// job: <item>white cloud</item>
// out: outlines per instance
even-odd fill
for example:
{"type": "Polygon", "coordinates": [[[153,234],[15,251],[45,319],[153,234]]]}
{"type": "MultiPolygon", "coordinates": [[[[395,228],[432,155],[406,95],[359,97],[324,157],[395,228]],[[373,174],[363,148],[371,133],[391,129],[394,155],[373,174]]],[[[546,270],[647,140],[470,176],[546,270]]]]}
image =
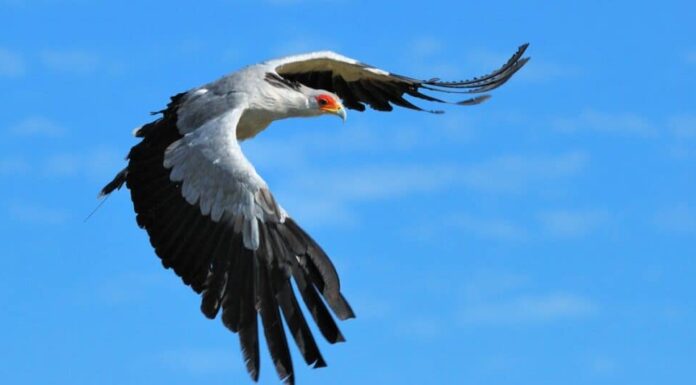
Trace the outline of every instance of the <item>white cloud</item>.
{"type": "Polygon", "coordinates": [[[0,48],[0,77],[18,77],[24,75],[26,71],[26,66],[23,58],[19,54],[3,48],[0,48]]]}
{"type": "Polygon", "coordinates": [[[592,316],[598,313],[599,307],[594,301],[581,295],[557,289],[544,292],[532,291],[533,282],[529,277],[515,273],[495,271],[480,271],[466,278],[458,316],[463,326],[505,326],[534,325],[580,319],[592,316]]]}
{"type": "Polygon", "coordinates": [[[588,209],[582,210],[575,209],[571,210],[552,210],[540,212],[536,217],[513,219],[496,216],[474,215],[467,213],[449,214],[443,217],[419,222],[405,231],[409,237],[416,237],[426,242],[435,241],[445,228],[447,232],[459,232],[464,236],[494,241],[499,244],[503,243],[536,241],[548,239],[560,239],[564,240],[582,237],[605,227],[610,218],[608,211],[596,209],[588,209]]]}
{"type": "MultiPolygon", "coordinates": [[[[558,154],[542,155],[507,155],[465,164],[445,161],[391,164],[371,160],[390,153],[403,154],[428,148],[456,147],[460,143],[470,141],[475,123],[453,115],[452,119],[444,118],[437,130],[425,132],[415,121],[399,127],[372,127],[364,125],[327,131],[319,125],[306,127],[301,133],[289,135],[280,139],[261,135],[257,140],[243,143],[243,148],[248,157],[270,184],[276,196],[293,215],[305,217],[318,224],[352,225],[359,221],[354,209],[354,204],[417,194],[427,194],[452,188],[467,189],[487,193],[520,193],[546,191],[549,184],[581,172],[589,160],[588,154],[580,151],[570,151],[558,154]],[[335,162],[342,165],[349,156],[348,166],[334,166],[335,162]],[[330,157],[332,161],[326,162],[324,157],[330,157]],[[281,172],[283,177],[273,177],[281,172]]],[[[527,235],[525,230],[503,219],[483,219],[485,227],[475,226],[479,218],[465,217],[456,225],[477,230],[479,236],[487,238],[524,239],[527,235]]],[[[293,122],[283,122],[278,129],[289,129],[293,122]]]]}
{"type": "Polygon", "coordinates": [[[96,71],[101,59],[96,54],[89,52],[77,50],[57,50],[53,49],[44,51],[39,54],[39,58],[44,65],[50,69],[57,71],[78,74],[90,73],[96,71]]]}
{"type": "Polygon", "coordinates": [[[614,134],[643,137],[651,137],[658,134],[656,127],[646,119],[638,115],[630,113],[605,113],[592,110],[588,110],[574,117],[566,118],[557,118],[552,120],[552,127],[559,131],[569,133],[590,131],[594,132],[614,134]]]}
{"type": "MultiPolygon", "coordinates": [[[[244,152],[257,167],[284,168],[294,168],[312,163],[310,156],[330,155],[334,158],[338,155],[361,153],[365,155],[404,152],[431,147],[464,143],[471,141],[474,124],[466,121],[465,117],[448,115],[441,118],[439,128],[429,131],[416,123],[390,127],[378,127],[356,124],[331,130],[319,130],[305,129],[300,133],[280,139],[269,139],[262,135],[251,141],[247,141],[242,144],[244,152]]],[[[277,127],[278,130],[286,127],[277,127]]]]}
{"type": "Polygon", "coordinates": [[[544,232],[552,236],[563,238],[575,238],[584,236],[598,229],[608,221],[609,217],[608,213],[603,210],[581,210],[576,209],[572,210],[557,210],[544,212],[539,215],[542,226],[544,232]]]}
{"type": "Polygon", "coordinates": [[[284,184],[274,188],[276,196],[282,199],[283,205],[296,216],[306,218],[316,224],[351,226],[358,220],[351,207],[354,203],[379,200],[401,195],[430,192],[440,189],[454,180],[457,171],[451,166],[393,165],[384,165],[380,166],[370,166],[347,169],[304,169],[295,175],[284,175],[284,184]],[[307,201],[308,191],[311,195],[311,202],[307,201]]]}
{"type": "Polygon", "coordinates": [[[39,116],[33,116],[25,119],[10,127],[9,132],[15,135],[22,136],[34,136],[55,137],[63,135],[65,131],[62,127],[49,119],[39,116]]]}
{"type": "Polygon", "coordinates": [[[582,318],[594,315],[597,311],[597,305],[592,301],[584,297],[569,293],[559,292],[553,292],[548,294],[534,295],[523,295],[505,300],[495,300],[488,302],[465,305],[461,315],[461,320],[466,325],[505,325],[538,324],[582,318]]]}
{"type": "MultiPolygon", "coordinates": [[[[345,168],[335,167],[318,168],[312,164],[285,170],[282,177],[272,188],[275,194],[294,215],[306,215],[319,223],[348,225],[358,221],[351,208],[355,203],[375,201],[414,194],[427,194],[449,188],[465,188],[488,193],[522,193],[528,190],[539,191],[549,182],[576,174],[587,163],[587,156],[579,151],[553,156],[506,156],[468,165],[449,163],[421,164],[389,164],[358,166],[345,168]],[[308,193],[312,198],[311,205],[306,204],[308,193]]],[[[498,239],[525,239],[526,230],[502,219],[481,219],[462,217],[453,225],[474,229],[482,237],[498,239]]]]}
{"type": "Polygon", "coordinates": [[[34,225],[62,225],[70,219],[69,213],[64,209],[52,208],[30,203],[14,203],[9,206],[7,211],[10,217],[19,222],[34,225]]]}

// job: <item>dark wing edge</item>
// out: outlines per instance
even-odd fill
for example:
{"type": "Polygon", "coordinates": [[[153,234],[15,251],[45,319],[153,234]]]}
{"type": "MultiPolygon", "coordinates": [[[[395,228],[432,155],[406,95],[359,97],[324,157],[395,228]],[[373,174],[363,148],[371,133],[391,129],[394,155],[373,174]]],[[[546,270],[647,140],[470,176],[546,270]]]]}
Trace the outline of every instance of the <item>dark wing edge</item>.
{"type": "Polygon", "coordinates": [[[316,368],[326,366],[295,293],[299,293],[322,335],[332,344],[345,340],[327,306],[331,308],[338,319],[343,320],[354,317],[353,311],[340,292],[340,282],[333,264],[316,242],[289,217],[280,223],[265,223],[259,220],[260,246],[255,251],[244,247],[241,231],[242,218],[226,216],[218,223],[201,214],[200,207],[188,203],[182,195],[180,182],[172,182],[169,177],[170,170],[163,166],[165,149],[171,144],[182,137],[176,128],[176,111],[183,97],[177,94],[159,119],[140,128],[135,134],[143,140],[133,147],[128,155],[129,165],[103,188],[100,195],[107,195],[125,184],[130,190],[138,225],[147,231],[151,243],[164,266],[172,269],[188,285],[201,296],[201,310],[207,318],[214,319],[221,312],[222,323],[230,330],[239,334],[240,345],[247,370],[254,381],[258,380],[260,367],[257,312],[260,317],[271,357],[279,377],[287,384],[294,384],[294,372],[282,319],[286,324],[306,364],[316,368]]]}
{"type": "MultiPolygon", "coordinates": [[[[343,101],[344,105],[348,108],[360,111],[365,111],[365,104],[378,111],[391,111],[394,105],[414,110],[435,113],[444,113],[440,110],[427,110],[415,105],[404,98],[404,94],[423,100],[431,102],[461,105],[467,106],[479,104],[489,99],[490,95],[484,94],[453,103],[422,93],[421,89],[434,92],[464,94],[474,94],[487,92],[499,87],[505,83],[531,59],[523,56],[530,44],[526,43],[518,47],[518,49],[504,65],[489,74],[462,81],[442,81],[437,78],[426,80],[419,80],[405,76],[391,73],[381,76],[370,76],[347,82],[340,74],[334,73],[331,69],[291,73],[279,71],[279,75],[288,80],[301,83],[308,87],[325,90],[336,93],[343,101]]],[[[379,69],[365,64],[357,64],[366,69],[379,69]]]]}

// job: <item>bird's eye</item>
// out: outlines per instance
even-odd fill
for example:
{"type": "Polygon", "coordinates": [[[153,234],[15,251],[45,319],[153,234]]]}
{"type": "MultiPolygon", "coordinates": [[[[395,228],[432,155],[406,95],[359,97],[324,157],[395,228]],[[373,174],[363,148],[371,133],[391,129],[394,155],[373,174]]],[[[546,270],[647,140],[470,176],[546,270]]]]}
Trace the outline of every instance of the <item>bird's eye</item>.
{"type": "Polygon", "coordinates": [[[320,106],[324,106],[328,104],[328,101],[326,99],[322,98],[320,98],[319,100],[318,98],[318,103],[320,106]]]}

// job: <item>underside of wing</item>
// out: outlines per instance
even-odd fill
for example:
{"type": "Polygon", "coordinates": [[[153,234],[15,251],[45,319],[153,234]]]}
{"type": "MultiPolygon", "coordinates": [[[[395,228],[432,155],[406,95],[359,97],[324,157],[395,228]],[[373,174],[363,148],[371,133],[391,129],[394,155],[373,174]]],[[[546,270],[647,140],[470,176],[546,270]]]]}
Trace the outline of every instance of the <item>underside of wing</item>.
{"type": "MultiPolygon", "coordinates": [[[[135,134],[143,140],[130,150],[128,167],[102,192],[109,193],[123,180],[130,190],[138,225],[147,231],[151,243],[164,266],[172,269],[202,297],[201,310],[208,318],[215,318],[220,312],[222,321],[227,328],[238,334],[247,368],[254,381],[259,377],[259,351],[257,315],[261,318],[263,330],[276,371],[286,383],[294,383],[294,373],[283,323],[287,326],[306,363],[318,367],[326,366],[296,297],[298,292],[320,331],[330,343],[344,340],[326,304],[339,319],[352,318],[354,314],[340,292],[340,283],[334,267],[326,254],[277,204],[265,185],[254,179],[252,171],[233,164],[242,160],[221,155],[219,145],[210,144],[222,140],[213,125],[182,135],[177,128],[177,112],[185,102],[185,95],[176,95],[161,118],[143,127],[135,134]]],[[[220,124],[229,124],[239,116],[220,117],[220,124]]],[[[224,148],[233,157],[242,154],[224,148]]]]}
{"type": "MultiPolygon", "coordinates": [[[[495,89],[509,80],[530,59],[522,57],[528,45],[524,43],[517,51],[501,68],[486,75],[473,78],[469,80],[449,82],[435,78],[428,80],[420,80],[391,73],[331,52],[320,52],[290,57],[269,62],[280,76],[290,81],[301,83],[310,88],[322,89],[336,93],[342,99],[345,106],[363,112],[366,104],[378,111],[391,111],[394,105],[416,110],[438,113],[443,112],[438,110],[425,110],[407,100],[405,95],[436,103],[450,103],[444,100],[422,93],[422,89],[436,92],[473,94],[482,93],[495,89]]],[[[490,95],[481,95],[452,103],[459,105],[472,105],[480,103],[488,99],[490,95]]]]}

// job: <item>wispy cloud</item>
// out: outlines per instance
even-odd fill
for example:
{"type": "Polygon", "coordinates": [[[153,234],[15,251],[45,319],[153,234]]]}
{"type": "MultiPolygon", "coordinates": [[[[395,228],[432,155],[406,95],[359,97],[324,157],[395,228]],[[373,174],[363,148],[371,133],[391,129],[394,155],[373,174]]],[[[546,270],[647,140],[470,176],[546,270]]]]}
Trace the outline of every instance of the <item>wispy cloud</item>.
{"type": "Polygon", "coordinates": [[[464,326],[509,326],[542,324],[586,318],[598,314],[599,306],[595,302],[585,296],[562,290],[552,290],[540,293],[536,290],[531,290],[532,281],[529,277],[514,273],[495,271],[483,271],[475,274],[467,279],[459,315],[459,319],[464,326]]]}
{"type": "Polygon", "coordinates": [[[658,134],[657,128],[649,121],[644,117],[631,113],[608,113],[591,110],[587,110],[574,117],[558,118],[553,119],[551,123],[553,128],[561,132],[571,133],[578,132],[595,132],[630,136],[647,137],[651,137],[658,134]]]}
{"type": "Polygon", "coordinates": [[[461,320],[466,325],[505,325],[536,324],[582,318],[594,315],[597,311],[597,305],[592,301],[584,297],[569,293],[559,292],[547,293],[549,294],[531,295],[524,295],[506,300],[500,300],[476,304],[470,304],[465,306],[461,314],[461,320]]]}
{"type": "Polygon", "coordinates": [[[24,60],[21,55],[17,53],[4,48],[0,48],[0,77],[18,77],[24,75],[26,71],[26,65],[24,60]]]}
{"type": "Polygon", "coordinates": [[[9,205],[7,210],[9,217],[20,223],[35,225],[60,225],[66,223],[70,217],[69,212],[63,209],[48,207],[31,203],[14,203],[9,205]]]}
{"type": "Polygon", "coordinates": [[[446,165],[433,166],[411,165],[376,165],[349,169],[305,169],[296,175],[286,175],[286,180],[291,182],[276,189],[276,195],[283,198],[284,206],[292,209],[299,215],[317,224],[351,225],[359,221],[350,206],[360,202],[374,201],[397,196],[435,191],[453,182],[457,169],[446,165]],[[312,204],[307,204],[307,190],[312,192],[312,204]]]}
{"type": "Polygon", "coordinates": [[[556,210],[543,212],[539,215],[543,230],[543,232],[555,237],[566,238],[575,238],[584,236],[598,229],[608,221],[610,215],[605,210],[589,209],[591,210],[574,209],[570,210],[556,210]]]}
{"type": "Polygon", "coordinates": [[[584,237],[596,232],[606,226],[610,219],[609,213],[605,210],[597,209],[568,209],[566,210],[548,210],[520,218],[507,218],[494,215],[462,213],[449,214],[443,217],[418,222],[417,226],[407,228],[405,232],[411,237],[416,237],[424,241],[431,241],[443,232],[458,232],[465,236],[496,242],[497,244],[506,243],[532,242],[541,240],[556,239],[565,240],[584,237]]]}
{"type": "Polygon", "coordinates": [[[414,150],[446,145],[465,143],[471,140],[475,124],[468,122],[462,116],[446,116],[441,119],[441,125],[438,129],[425,132],[424,128],[417,125],[404,124],[392,127],[376,127],[358,124],[336,130],[306,130],[301,133],[280,139],[269,140],[263,137],[242,143],[245,152],[254,163],[260,167],[279,168],[292,168],[313,163],[308,154],[314,156],[329,155],[333,156],[351,154],[399,153],[414,150]]]}
{"type": "Polygon", "coordinates": [[[29,117],[13,125],[9,129],[9,133],[20,136],[32,136],[55,137],[63,135],[65,132],[64,128],[53,121],[44,117],[38,116],[32,116],[34,117],[29,117]]]}
{"type": "Polygon", "coordinates": [[[84,74],[96,71],[100,63],[100,59],[95,53],[79,50],[63,50],[51,49],[41,52],[39,55],[41,62],[48,68],[56,71],[77,74],[84,74]]]}
{"type": "MultiPolygon", "coordinates": [[[[344,225],[358,221],[351,207],[355,204],[417,194],[427,194],[450,188],[463,188],[486,193],[520,194],[543,189],[549,182],[574,175],[586,165],[588,156],[581,152],[569,152],[560,155],[546,156],[505,156],[467,165],[452,163],[414,164],[379,164],[344,168],[334,167],[320,168],[309,166],[289,170],[283,174],[282,184],[273,187],[276,195],[288,209],[301,210],[299,214],[308,216],[323,224],[334,223],[344,225]],[[305,204],[308,190],[312,195],[312,201],[329,210],[312,210],[305,204]]],[[[501,219],[483,220],[463,217],[454,225],[474,229],[480,236],[509,239],[524,239],[527,233],[524,229],[501,219]]]]}

